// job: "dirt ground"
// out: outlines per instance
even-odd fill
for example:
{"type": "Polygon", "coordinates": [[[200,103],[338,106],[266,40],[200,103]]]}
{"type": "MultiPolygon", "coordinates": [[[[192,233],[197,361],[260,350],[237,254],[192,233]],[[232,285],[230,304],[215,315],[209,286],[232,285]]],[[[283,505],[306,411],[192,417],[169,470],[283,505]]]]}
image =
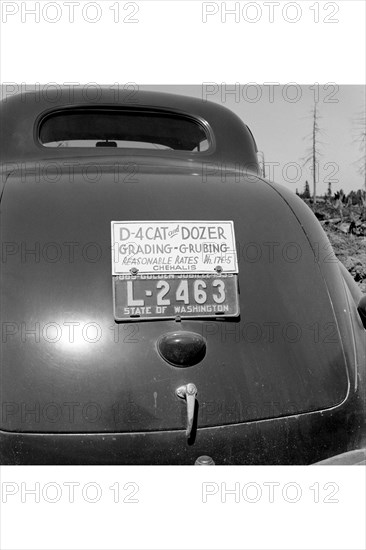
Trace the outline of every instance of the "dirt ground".
{"type": "Polygon", "coordinates": [[[326,227],[324,227],[335,253],[338,258],[345,266],[359,285],[362,291],[366,294],[366,237],[357,237],[353,235],[343,234],[326,227]]]}
{"type": "Polygon", "coordinates": [[[363,292],[366,293],[366,222],[365,224],[366,212],[360,206],[352,206],[343,209],[341,218],[339,210],[328,204],[317,204],[314,210],[330,241],[336,255],[349,271],[363,292]],[[348,232],[352,219],[356,225],[355,235],[348,232]]]}

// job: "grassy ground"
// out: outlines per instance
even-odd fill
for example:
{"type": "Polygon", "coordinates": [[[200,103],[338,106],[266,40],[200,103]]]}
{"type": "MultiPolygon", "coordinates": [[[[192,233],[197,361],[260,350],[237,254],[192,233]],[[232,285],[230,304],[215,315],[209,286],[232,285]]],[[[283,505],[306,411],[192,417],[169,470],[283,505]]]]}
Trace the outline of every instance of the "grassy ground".
{"type": "Polygon", "coordinates": [[[336,231],[324,225],[324,228],[331,243],[335,253],[338,258],[345,266],[359,285],[362,291],[366,293],[366,237],[357,237],[353,235],[344,234],[336,231]]]}
{"type": "Polygon", "coordinates": [[[366,235],[355,235],[347,233],[349,225],[353,219],[358,222],[363,221],[365,214],[361,207],[357,206],[353,206],[343,209],[341,221],[339,211],[329,204],[316,204],[314,211],[319,218],[322,225],[328,237],[336,255],[349,271],[363,292],[366,293],[366,235]]]}

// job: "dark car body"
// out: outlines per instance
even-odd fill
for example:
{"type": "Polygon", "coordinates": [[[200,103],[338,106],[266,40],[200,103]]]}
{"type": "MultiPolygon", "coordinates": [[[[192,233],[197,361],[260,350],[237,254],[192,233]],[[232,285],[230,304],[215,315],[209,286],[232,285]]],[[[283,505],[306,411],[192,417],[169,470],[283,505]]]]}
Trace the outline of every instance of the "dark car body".
{"type": "Polygon", "coordinates": [[[35,91],[9,98],[1,102],[1,298],[0,463],[5,464],[194,464],[200,456],[209,456],[217,464],[313,464],[346,453],[345,464],[355,451],[358,463],[365,447],[366,332],[357,307],[363,296],[349,274],[336,259],[325,233],[307,205],[288,189],[263,179],[259,173],[254,139],[245,124],[227,108],[197,99],[153,92],[119,93],[104,87],[98,97],[90,100],[81,88],[56,90],[45,95],[35,91]],[[115,320],[111,264],[111,221],[157,223],[226,220],[233,222],[236,240],[239,316],[115,320]],[[136,140],[133,117],[151,116],[146,141],[154,128],[161,139],[156,148],[118,147],[108,142],[108,133],[101,129],[101,142],[93,147],[47,147],[41,140],[73,132],[75,140],[81,137],[79,118],[91,114],[89,139],[106,110],[110,116],[128,115],[126,135],[136,140]],[[192,430],[186,435],[188,399],[180,399],[176,389],[193,383],[197,389],[192,430]],[[173,355],[175,342],[194,356],[190,364],[185,355],[174,363],[161,356],[161,342],[166,336],[173,355]],[[165,128],[165,118],[187,122],[181,137],[165,128]],[[189,130],[191,121],[208,137],[205,150],[195,148],[196,130],[189,130]],[[56,119],[71,113],[73,118],[61,128],[56,119]],[[49,117],[55,116],[56,125],[43,131],[49,117]]]}

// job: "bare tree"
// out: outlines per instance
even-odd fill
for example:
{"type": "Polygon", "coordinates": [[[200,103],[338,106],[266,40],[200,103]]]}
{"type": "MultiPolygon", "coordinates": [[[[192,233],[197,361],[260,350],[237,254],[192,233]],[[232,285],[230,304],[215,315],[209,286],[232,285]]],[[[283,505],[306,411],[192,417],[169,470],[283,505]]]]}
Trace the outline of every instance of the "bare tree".
{"type": "Polygon", "coordinates": [[[318,112],[317,105],[317,101],[315,101],[313,109],[311,113],[312,125],[312,129],[311,134],[305,137],[311,141],[311,146],[307,149],[306,155],[303,159],[303,166],[310,164],[311,169],[312,173],[313,185],[313,204],[317,203],[316,202],[316,194],[317,190],[316,188],[318,177],[319,157],[321,156],[319,135],[323,132],[322,131],[319,125],[319,119],[321,118],[318,112]]]}
{"type": "Polygon", "coordinates": [[[264,151],[258,151],[257,156],[263,178],[266,178],[265,161],[264,151]]]}
{"type": "Polygon", "coordinates": [[[334,196],[335,201],[334,204],[334,208],[338,210],[341,220],[342,222],[343,220],[343,210],[345,203],[345,195],[343,189],[340,189],[340,191],[335,193],[334,196]]]}
{"type": "Polygon", "coordinates": [[[328,202],[331,202],[332,194],[332,185],[330,180],[328,183],[327,193],[327,197],[326,197],[328,202]]]}
{"type": "Polygon", "coordinates": [[[355,120],[354,123],[355,137],[353,142],[357,144],[362,156],[359,157],[356,162],[358,169],[358,173],[363,176],[364,182],[364,187],[366,192],[366,112],[362,112],[355,120]]]}

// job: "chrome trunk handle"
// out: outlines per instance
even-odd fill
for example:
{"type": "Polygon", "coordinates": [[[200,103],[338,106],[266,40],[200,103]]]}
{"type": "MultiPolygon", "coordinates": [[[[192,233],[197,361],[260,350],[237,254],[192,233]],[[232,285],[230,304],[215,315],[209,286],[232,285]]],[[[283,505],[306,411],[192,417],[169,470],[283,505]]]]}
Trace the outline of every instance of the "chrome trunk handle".
{"type": "Polygon", "coordinates": [[[187,439],[191,436],[193,425],[195,412],[197,389],[194,383],[188,383],[187,385],[183,385],[176,389],[176,394],[178,398],[186,400],[187,416],[187,422],[186,433],[187,439]]]}

